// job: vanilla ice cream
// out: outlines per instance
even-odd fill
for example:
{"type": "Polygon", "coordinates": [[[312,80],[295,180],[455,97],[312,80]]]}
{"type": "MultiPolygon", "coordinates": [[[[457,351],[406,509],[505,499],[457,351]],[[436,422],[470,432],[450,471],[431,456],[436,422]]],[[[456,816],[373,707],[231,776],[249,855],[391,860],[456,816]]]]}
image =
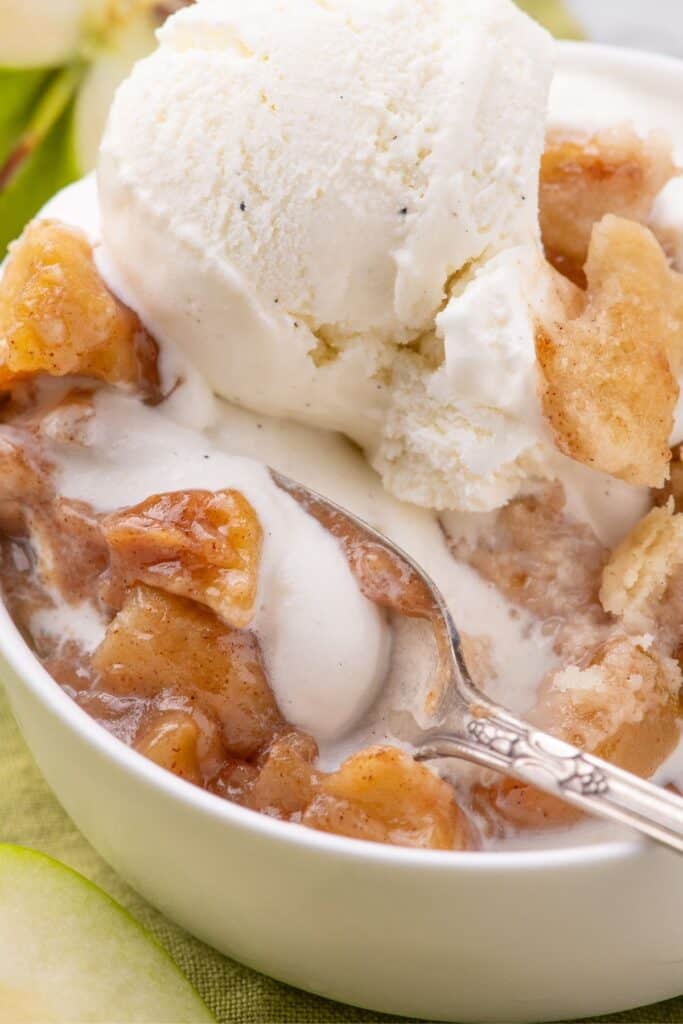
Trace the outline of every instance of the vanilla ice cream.
{"type": "Polygon", "coordinates": [[[507,0],[295,0],[285,3],[268,0],[203,0],[166,22],[157,53],[140,63],[116,96],[101,154],[99,180],[105,254],[122,291],[157,335],[184,350],[222,396],[251,409],[341,431],[363,447],[393,494],[432,508],[493,508],[513,496],[530,474],[542,472],[540,415],[535,407],[533,325],[525,295],[540,272],[537,183],[552,62],[551,38],[507,0]]]}

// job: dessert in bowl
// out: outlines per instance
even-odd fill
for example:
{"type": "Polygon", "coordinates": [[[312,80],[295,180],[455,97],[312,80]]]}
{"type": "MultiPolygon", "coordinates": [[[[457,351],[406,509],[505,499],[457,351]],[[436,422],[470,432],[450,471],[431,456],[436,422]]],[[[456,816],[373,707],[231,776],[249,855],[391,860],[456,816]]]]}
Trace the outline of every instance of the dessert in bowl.
{"type": "MultiPolygon", "coordinates": [[[[682,286],[676,268],[676,159],[667,140],[642,138],[609,103],[606,126],[558,117],[545,147],[541,184],[542,251],[535,208],[551,43],[507,4],[466,5],[455,22],[445,6],[401,5],[396,24],[344,5],[295,5],[298,16],[267,24],[203,3],[168,24],[159,53],[139,67],[116,101],[103,148],[98,197],[91,181],[59,197],[13,248],[3,276],[4,408],[3,582],[6,604],[36,653],[31,654],[7,618],[4,633],[11,701],[47,778],[88,837],[149,899],[216,946],[287,981],[368,1007],[440,1019],[537,1019],[593,1013],[676,994],[680,984],[680,866],[674,857],[581,821],[532,790],[465,770],[454,788],[363,724],[397,661],[425,676],[419,604],[402,601],[390,568],[310,515],[266,473],[267,463],[339,500],[394,537],[433,575],[468,633],[468,663],[484,689],[559,734],[638,773],[678,785],[677,472],[670,450],[676,402],[682,286]],[[217,107],[234,83],[245,120],[217,129],[217,107]],[[468,63],[474,54],[501,63],[484,81],[468,63]],[[404,82],[382,75],[409,55],[418,53],[404,82]],[[340,107],[341,127],[324,121],[333,88],[340,107]],[[344,91],[351,55],[366,74],[344,91]],[[200,375],[234,403],[214,405],[200,375]],[[483,981],[493,969],[501,976],[495,992],[483,981]],[[301,81],[321,90],[309,104],[301,81]]],[[[565,50],[569,79],[580,83],[583,60],[645,77],[644,91],[680,89],[677,65],[587,50],[565,50]]]]}

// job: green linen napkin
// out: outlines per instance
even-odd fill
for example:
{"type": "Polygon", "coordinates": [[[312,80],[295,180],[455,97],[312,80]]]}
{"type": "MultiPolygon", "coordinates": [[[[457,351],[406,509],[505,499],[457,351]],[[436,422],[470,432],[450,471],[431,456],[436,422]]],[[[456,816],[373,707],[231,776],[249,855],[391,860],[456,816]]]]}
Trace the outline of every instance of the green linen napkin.
{"type": "MultiPolygon", "coordinates": [[[[288,988],[227,959],[173,925],[129,888],[97,854],[77,830],[48,789],[22,739],[0,689],[0,840],[34,847],[68,864],[103,888],[128,909],[167,949],[195,985],[222,1024],[326,1024],[332,1022],[388,1022],[398,1019],[346,1007],[288,988]]],[[[559,0],[520,0],[520,5],[558,35],[575,38],[581,36],[578,27],[565,11],[559,0]]],[[[683,1020],[683,1002],[683,998],[663,1004],[599,1019],[604,1022],[680,1024],[683,1020]]]]}

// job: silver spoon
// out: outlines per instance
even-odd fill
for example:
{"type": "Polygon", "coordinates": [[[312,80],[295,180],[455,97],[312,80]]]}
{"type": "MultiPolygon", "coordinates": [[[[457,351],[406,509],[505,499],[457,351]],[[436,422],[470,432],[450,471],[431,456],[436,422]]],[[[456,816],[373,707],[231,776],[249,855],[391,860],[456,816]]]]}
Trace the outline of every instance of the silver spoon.
{"type": "Polygon", "coordinates": [[[438,588],[409,555],[361,519],[312,490],[272,470],[273,479],[345,543],[351,564],[360,576],[369,597],[378,600],[395,584],[394,607],[405,604],[404,613],[429,618],[434,628],[443,675],[434,697],[435,727],[423,729],[409,711],[393,712],[390,724],[397,737],[410,743],[417,761],[460,759],[506,774],[542,790],[586,812],[633,828],[683,854],[683,798],[678,796],[552,736],[519,719],[487,697],[474,684],[467,667],[458,630],[438,588]]]}

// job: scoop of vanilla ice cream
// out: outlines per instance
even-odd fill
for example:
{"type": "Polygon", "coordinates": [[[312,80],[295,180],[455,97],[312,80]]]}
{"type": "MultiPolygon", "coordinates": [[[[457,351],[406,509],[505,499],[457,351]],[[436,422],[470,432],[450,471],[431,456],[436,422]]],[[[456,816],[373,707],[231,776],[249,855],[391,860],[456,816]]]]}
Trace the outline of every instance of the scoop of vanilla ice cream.
{"type": "Polygon", "coordinates": [[[555,475],[549,440],[537,396],[535,343],[536,317],[549,310],[555,300],[552,278],[534,243],[503,250],[465,273],[451,288],[451,296],[436,320],[432,338],[400,352],[394,359],[391,402],[384,425],[383,438],[373,460],[390,492],[429,508],[486,511],[502,505],[520,491],[530,477],[539,478],[555,475]]]}
{"type": "Polygon", "coordinates": [[[255,0],[200,0],[165,23],[157,53],[139,64],[116,96],[101,153],[98,176],[105,262],[123,294],[160,338],[184,350],[219,394],[247,408],[343,432],[361,445],[395,495],[436,508],[490,508],[505,502],[537,468],[540,432],[533,400],[533,325],[524,286],[541,268],[536,196],[553,51],[550,38],[508,0],[255,0]]]}

